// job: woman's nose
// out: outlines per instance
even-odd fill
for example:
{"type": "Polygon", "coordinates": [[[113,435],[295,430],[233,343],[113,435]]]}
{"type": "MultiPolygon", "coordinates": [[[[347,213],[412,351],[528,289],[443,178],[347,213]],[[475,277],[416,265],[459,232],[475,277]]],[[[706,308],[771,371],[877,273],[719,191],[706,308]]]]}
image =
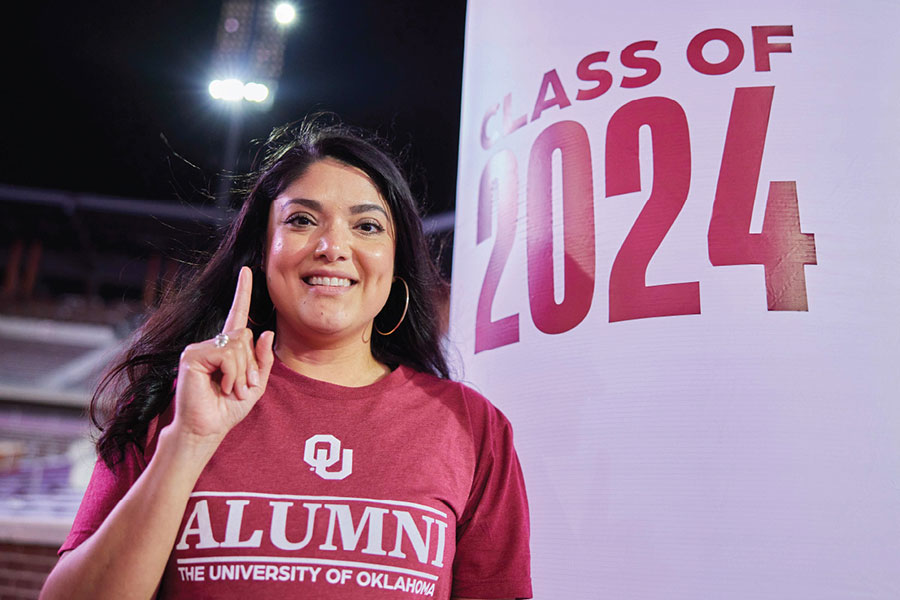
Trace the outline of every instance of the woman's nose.
{"type": "Polygon", "coordinates": [[[316,243],[315,256],[325,258],[327,261],[332,262],[347,258],[348,242],[342,232],[337,227],[332,227],[322,232],[316,243]]]}

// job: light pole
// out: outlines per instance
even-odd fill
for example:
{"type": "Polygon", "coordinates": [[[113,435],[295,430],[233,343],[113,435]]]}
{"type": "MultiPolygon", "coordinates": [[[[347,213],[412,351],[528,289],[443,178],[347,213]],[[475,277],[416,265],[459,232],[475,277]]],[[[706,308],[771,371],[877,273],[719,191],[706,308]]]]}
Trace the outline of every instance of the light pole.
{"type": "Polygon", "coordinates": [[[227,0],[223,2],[212,68],[213,76],[209,85],[210,96],[225,107],[228,125],[221,175],[217,188],[216,203],[226,209],[230,205],[231,173],[235,170],[241,139],[245,104],[265,110],[271,107],[282,67],[287,26],[296,21],[297,13],[293,3],[265,0],[227,0]]]}

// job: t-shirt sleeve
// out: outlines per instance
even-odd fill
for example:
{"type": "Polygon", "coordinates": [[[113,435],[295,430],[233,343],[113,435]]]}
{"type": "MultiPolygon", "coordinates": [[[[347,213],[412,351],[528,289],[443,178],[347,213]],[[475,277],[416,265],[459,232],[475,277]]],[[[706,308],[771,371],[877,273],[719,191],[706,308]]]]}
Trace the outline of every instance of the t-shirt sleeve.
{"type": "Polygon", "coordinates": [[[477,460],[472,486],[466,507],[457,524],[457,544],[453,570],[453,596],[476,598],[532,598],[530,571],[529,514],[523,474],[513,444],[513,435],[511,425],[504,415],[479,394],[467,388],[463,388],[471,422],[477,460]]]}
{"type": "Polygon", "coordinates": [[[143,470],[145,463],[141,454],[134,446],[129,446],[124,455],[124,459],[112,468],[108,467],[102,459],[97,459],[90,481],[75,517],[71,531],[58,551],[59,554],[77,547],[95,532],[137,479],[143,470]]]}
{"type": "Polygon", "coordinates": [[[174,403],[170,403],[168,408],[160,415],[153,418],[149,424],[143,449],[133,445],[128,445],[125,450],[123,460],[115,464],[113,468],[108,467],[103,460],[98,458],[88,485],[69,534],[57,554],[74,549],[86,540],[98,529],[109,514],[136,481],[146,467],[155,450],[159,433],[163,427],[170,423],[174,415],[174,403]]]}

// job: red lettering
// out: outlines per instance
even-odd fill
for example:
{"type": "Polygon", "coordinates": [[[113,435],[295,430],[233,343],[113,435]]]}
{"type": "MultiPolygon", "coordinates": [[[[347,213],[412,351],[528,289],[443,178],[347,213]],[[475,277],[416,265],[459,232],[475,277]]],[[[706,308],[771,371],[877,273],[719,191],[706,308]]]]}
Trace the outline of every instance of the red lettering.
{"type": "Polygon", "coordinates": [[[593,296],[595,277],[594,213],[591,158],[588,135],[584,127],[574,121],[561,121],[550,126],[537,137],[531,152],[528,173],[527,198],[527,232],[528,286],[532,318],[535,325],[542,332],[552,334],[562,333],[576,327],[589,312],[593,296]],[[564,255],[564,294],[562,302],[557,305],[554,295],[552,192],[552,156],[556,149],[560,151],[562,162],[562,188],[564,255]]]}
{"type": "Polygon", "coordinates": [[[599,97],[611,88],[613,82],[612,75],[604,69],[595,69],[590,67],[599,63],[607,61],[609,54],[606,50],[587,55],[578,63],[576,71],[578,78],[585,82],[594,81],[598,84],[595,87],[587,89],[579,89],[576,96],[576,100],[589,100],[599,97]]]}
{"type": "Polygon", "coordinates": [[[620,59],[623,66],[634,69],[643,69],[645,74],[633,77],[624,77],[621,83],[621,87],[626,88],[636,88],[645,86],[650,84],[657,80],[661,72],[661,65],[657,60],[651,57],[636,56],[638,51],[654,51],[657,45],[656,41],[647,40],[633,43],[628,46],[622,51],[620,59]]]}
{"type": "Polygon", "coordinates": [[[817,263],[814,235],[801,232],[795,181],[770,182],[762,233],[750,233],[750,225],[760,174],[763,153],[775,87],[736,88],[726,138],[708,234],[708,248],[710,261],[713,266],[764,264],[768,310],[808,311],[804,265],[817,263]]]}
{"type": "Polygon", "coordinates": [[[491,236],[491,225],[493,214],[493,206],[497,204],[497,235],[489,260],[476,311],[475,353],[513,343],[519,340],[518,313],[494,321],[491,316],[493,300],[504,268],[510,254],[515,235],[517,215],[518,189],[517,161],[511,151],[504,150],[491,157],[485,166],[480,183],[479,192],[476,243],[480,243],[491,236]]]}
{"type": "Polygon", "coordinates": [[[480,138],[481,145],[483,149],[488,150],[500,137],[498,133],[494,132],[488,133],[488,124],[491,119],[499,110],[499,104],[496,104],[487,110],[483,118],[481,127],[480,138]]]}
{"type": "Polygon", "coordinates": [[[562,109],[572,105],[566,94],[562,83],[555,69],[552,69],[544,74],[531,119],[531,121],[538,119],[543,111],[553,106],[558,106],[562,109]],[[554,95],[547,99],[547,94],[551,87],[554,95]]]}
{"type": "Polygon", "coordinates": [[[744,47],[739,37],[731,31],[724,29],[709,29],[697,34],[690,42],[687,49],[687,58],[690,65],[700,73],[708,75],[719,75],[731,72],[742,62],[744,54],[744,47]],[[703,48],[710,42],[715,40],[721,41],[726,44],[728,52],[726,57],[719,63],[710,63],[703,57],[703,48]]]}
{"type": "Polygon", "coordinates": [[[653,165],[652,188],[648,199],[617,255],[611,270],[609,288],[609,322],[643,318],[700,313],[699,281],[648,286],[646,282],[647,266],[684,205],[690,187],[691,161],[689,131],[685,113],[678,103],[668,98],[652,97],[629,102],[614,113],[608,125],[606,145],[606,197],[640,191],[639,129],[648,124],[651,130],[653,165]]]}
{"type": "Polygon", "coordinates": [[[769,54],[773,53],[792,53],[791,43],[769,43],[768,38],[774,36],[780,36],[793,37],[793,31],[792,26],[788,25],[786,26],[752,26],[752,33],[755,69],[757,72],[764,71],[771,71],[769,54]]]}
{"type": "Polygon", "coordinates": [[[524,126],[527,122],[527,114],[522,114],[514,119],[510,115],[512,111],[512,94],[508,93],[504,98],[503,105],[503,131],[504,135],[509,134],[524,126]]]}

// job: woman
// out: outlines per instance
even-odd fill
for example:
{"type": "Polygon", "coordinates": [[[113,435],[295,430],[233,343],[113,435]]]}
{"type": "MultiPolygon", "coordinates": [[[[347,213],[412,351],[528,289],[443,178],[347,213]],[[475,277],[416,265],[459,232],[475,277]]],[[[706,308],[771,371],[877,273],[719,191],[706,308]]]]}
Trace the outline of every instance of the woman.
{"type": "Polygon", "coordinates": [[[450,380],[441,347],[433,292],[442,284],[429,257],[411,191],[389,154],[349,129],[314,120],[273,133],[241,211],[207,266],[164,302],[142,329],[122,362],[113,369],[101,390],[120,389],[114,412],[98,443],[100,458],[60,560],[44,587],[42,598],[254,598],[530,598],[527,503],[509,423],[479,394],[450,380]]]}

